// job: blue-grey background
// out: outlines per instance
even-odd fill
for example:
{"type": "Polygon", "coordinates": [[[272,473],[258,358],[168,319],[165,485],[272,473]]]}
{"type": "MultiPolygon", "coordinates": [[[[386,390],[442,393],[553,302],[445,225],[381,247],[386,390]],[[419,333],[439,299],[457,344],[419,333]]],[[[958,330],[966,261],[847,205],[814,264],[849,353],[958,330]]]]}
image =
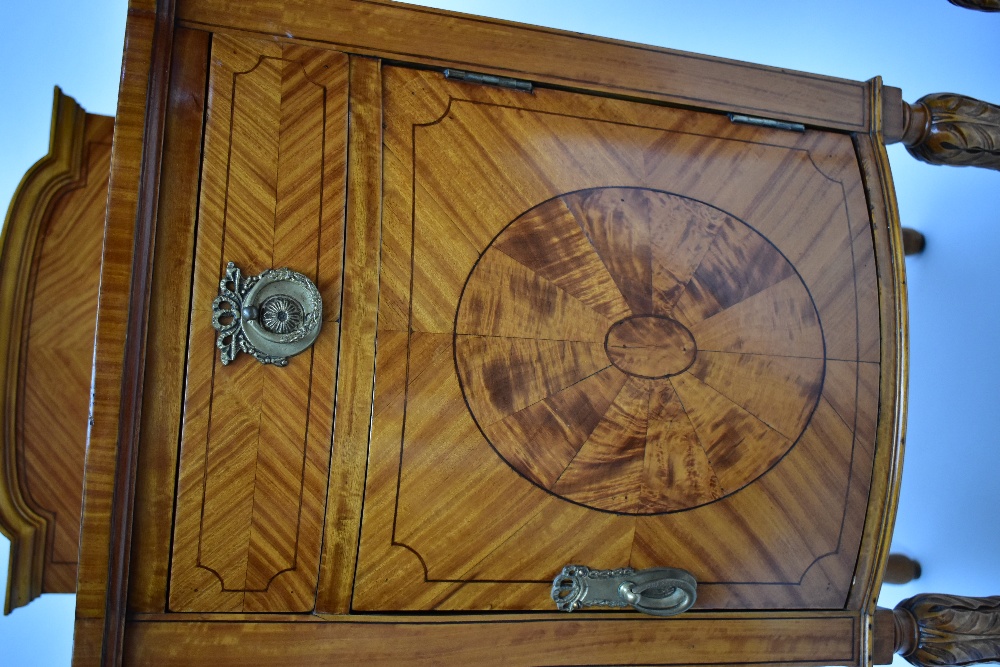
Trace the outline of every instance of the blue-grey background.
{"type": "MultiPolygon", "coordinates": [[[[927,234],[927,252],[907,260],[911,322],[909,420],[903,483],[893,549],[920,559],[924,578],[907,586],[885,586],[879,603],[891,607],[904,597],[926,591],[977,595],[1000,594],[1000,522],[997,518],[1000,408],[997,404],[1000,318],[996,258],[1000,256],[1000,172],[963,168],[934,167],[912,160],[899,145],[889,147],[902,222],[927,234]]],[[[886,84],[902,88],[909,102],[930,92],[959,92],[1000,103],[1000,16],[960,9],[943,0],[757,0],[572,0],[427,0],[421,4],[856,80],[882,75],[886,84]]],[[[53,85],[58,85],[91,112],[113,115],[117,95],[126,8],[126,1],[0,0],[0,207],[5,208],[23,173],[47,151],[53,85]]],[[[70,659],[74,596],[48,594],[0,621],[0,665],[65,665],[70,659]]],[[[0,591],[6,588],[8,541],[0,536],[0,591]]]]}

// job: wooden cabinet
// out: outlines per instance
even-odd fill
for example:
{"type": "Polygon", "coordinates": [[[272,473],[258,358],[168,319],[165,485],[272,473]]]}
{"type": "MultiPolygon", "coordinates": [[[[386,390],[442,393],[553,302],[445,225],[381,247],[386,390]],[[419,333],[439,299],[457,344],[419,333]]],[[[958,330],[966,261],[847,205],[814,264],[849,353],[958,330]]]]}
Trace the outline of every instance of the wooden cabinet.
{"type": "Polygon", "coordinates": [[[894,512],[905,370],[901,249],[883,146],[892,89],[578,37],[374,1],[313,5],[211,2],[132,9],[112,176],[83,537],[76,661],[144,663],[491,662],[571,664],[871,663],[874,604],[894,512]],[[323,298],[322,327],[315,344],[280,367],[241,353],[223,364],[212,312],[231,261],[247,276],[285,266],[310,278],[323,298]],[[619,610],[559,614],[550,596],[554,576],[573,562],[596,568],[683,567],[699,581],[695,609],[667,621],[619,610]]]}
{"type": "MultiPolygon", "coordinates": [[[[163,500],[174,507],[167,607],[170,612],[451,611],[551,611],[551,581],[564,565],[581,562],[597,568],[680,566],[699,580],[699,609],[843,609],[854,577],[873,464],[880,365],[878,288],[869,214],[854,142],[843,133],[736,125],[724,115],[542,88],[529,92],[448,79],[441,72],[370,62],[354,76],[382,87],[382,219],[354,221],[377,232],[378,263],[359,267],[378,287],[373,329],[341,343],[350,58],[342,52],[216,34],[211,43],[200,176],[189,293],[154,291],[152,302],[174,301],[190,322],[183,387],[172,386],[179,424],[177,495],[163,500]],[[243,354],[223,364],[210,310],[229,260],[247,275],[285,266],[313,277],[324,300],[324,327],[315,345],[280,368],[243,354]],[[321,574],[320,554],[347,496],[330,481],[338,374],[347,371],[374,385],[361,516],[356,562],[345,578],[334,551],[321,574]],[[375,360],[374,369],[339,365],[338,355],[352,348],[375,360]]],[[[179,375],[176,357],[149,376],[179,375]]],[[[193,71],[205,64],[182,55],[193,71]]],[[[175,276],[153,273],[166,286],[175,276]]]]}

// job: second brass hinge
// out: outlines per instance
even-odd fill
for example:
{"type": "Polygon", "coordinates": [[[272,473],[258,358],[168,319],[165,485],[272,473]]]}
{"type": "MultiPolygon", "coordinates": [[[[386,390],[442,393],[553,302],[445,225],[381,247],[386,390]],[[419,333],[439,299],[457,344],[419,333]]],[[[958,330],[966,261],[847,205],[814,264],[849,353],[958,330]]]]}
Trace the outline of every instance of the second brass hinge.
{"type": "Polygon", "coordinates": [[[527,92],[533,92],[533,84],[528,81],[513,78],[480,73],[471,72],[449,68],[444,70],[444,76],[448,79],[494,86],[527,92]]]}
{"type": "Polygon", "coordinates": [[[731,122],[735,123],[752,125],[776,129],[780,129],[798,132],[804,132],[805,128],[804,124],[752,116],[734,113],[730,113],[728,116],[731,122]]]}

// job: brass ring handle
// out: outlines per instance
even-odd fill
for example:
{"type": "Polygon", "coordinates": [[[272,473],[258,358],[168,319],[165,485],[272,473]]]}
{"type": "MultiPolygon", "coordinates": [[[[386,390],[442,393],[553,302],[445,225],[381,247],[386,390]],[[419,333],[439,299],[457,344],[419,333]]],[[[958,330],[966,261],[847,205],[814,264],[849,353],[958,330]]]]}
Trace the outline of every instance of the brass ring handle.
{"type": "Polygon", "coordinates": [[[305,350],[316,340],[322,325],[322,302],[320,293],[314,283],[305,276],[287,268],[269,269],[256,276],[244,277],[241,271],[233,262],[228,262],[224,279],[220,280],[219,295],[212,303],[212,326],[219,331],[217,346],[221,351],[221,362],[228,365],[241,351],[250,354],[262,363],[287,366],[288,358],[305,350]]]}

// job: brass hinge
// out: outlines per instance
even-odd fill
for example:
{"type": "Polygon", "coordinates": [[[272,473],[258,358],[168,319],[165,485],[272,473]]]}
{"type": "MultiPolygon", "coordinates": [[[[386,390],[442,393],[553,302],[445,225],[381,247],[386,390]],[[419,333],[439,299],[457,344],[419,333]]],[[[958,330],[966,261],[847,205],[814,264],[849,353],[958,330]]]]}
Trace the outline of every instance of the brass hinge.
{"type": "Polygon", "coordinates": [[[444,78],[473,83],[496,86],[509,89],[527,92],[532,92],[533,88],[533,84],[528,81],[494,75],[464,71],[449,68],[444,70],[444,78]]]}
{"type": "Polygon", "coordinates": [[[780,129],[798,132],[804,132],[805,128],[803,124],[746,115],[742,114],[731,113],[727,115],[732,122],[735,123],[752,125],[776,129],[780,129]]]}

